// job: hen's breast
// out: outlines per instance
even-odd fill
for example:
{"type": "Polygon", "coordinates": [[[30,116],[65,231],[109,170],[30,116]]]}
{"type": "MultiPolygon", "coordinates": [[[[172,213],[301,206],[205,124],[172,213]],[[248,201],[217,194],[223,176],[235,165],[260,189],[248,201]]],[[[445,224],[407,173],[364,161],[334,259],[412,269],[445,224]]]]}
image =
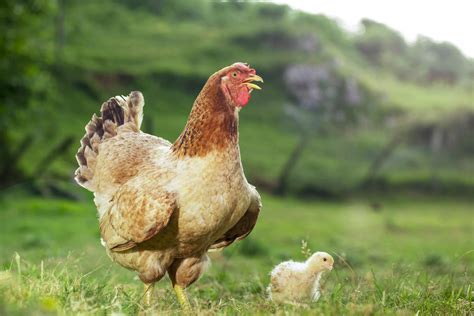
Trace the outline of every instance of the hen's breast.
{"type": "Polygon", "coordinates": [[[202,157],[183,158],[176,165],[177,175],[172,184],[178,194],[179,213],[178,218],[178,241],[186,245],[200,247],[207,247],[235,224],[248,209],[250,202],[249,188],[242,169],[239,155],[229,156],[228,152],[215,152],[202,157]]]}

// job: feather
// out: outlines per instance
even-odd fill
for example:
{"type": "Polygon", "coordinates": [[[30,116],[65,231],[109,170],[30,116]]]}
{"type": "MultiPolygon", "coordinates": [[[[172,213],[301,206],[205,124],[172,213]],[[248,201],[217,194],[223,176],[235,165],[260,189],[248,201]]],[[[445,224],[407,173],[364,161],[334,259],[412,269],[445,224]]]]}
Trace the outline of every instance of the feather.
{"type": "Polygon", "coordinates": [[[127,131],[139,132],[139,125],[137,121],[137,117],[142,117],[142,113],[144,102],[142,94],[136,90],[127,97],[123,96],[112,98],[102,104],[101,111],[101,117],[97,117],[94,113],[89,123],[85,127],[86,133],[80,142],[81,145],[76,155],[76,159],[80,167],[76,171],[76,179],[80,185],[87,183],[87,188],[93,187],[93,181],[95,170],[96,160],[101,142],[104,140],[115,137],[119,131],[119,127],[129,124],[136,127],[127,131]],[[125,114],[130,112],[134,114],[133,119],[125,114]]]}

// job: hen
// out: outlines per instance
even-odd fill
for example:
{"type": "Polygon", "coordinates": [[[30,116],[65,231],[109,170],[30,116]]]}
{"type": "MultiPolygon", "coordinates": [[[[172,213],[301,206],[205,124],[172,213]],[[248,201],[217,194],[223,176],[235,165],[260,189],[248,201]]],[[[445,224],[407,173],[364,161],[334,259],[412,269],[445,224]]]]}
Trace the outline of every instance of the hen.
{"type": "Polygon", "coordinates": [[[261,89],[253,81],[264,82],[254,69],[243,63],[236,63],[212,74],[195,101],[183,132],[173,144],[164,139],[140,131],[144,102],[142,94],[136,91],[127,96],[111,98],[101,106],[101,118],[94,115],[86,127],[86,132],[76,157],[79,164],[75,179],[80,185],[94,193],[94,201],[98,210],[102,243],[111,259],[122,266],[138,272],[139,278],[146,284],[146,300],[150,303],[153,284],[168,273],[179,302],[184,307],[190,307],[184,289],[197,280],[205,268],[208,259],[207,250],[224,248],[237,240],[243,239],[252,231],[262,206],[260,197],[254,186],[249,184],[243,172],[240,155],[238,130],[239,112],[249,102],[252,89],[261,89]]]}

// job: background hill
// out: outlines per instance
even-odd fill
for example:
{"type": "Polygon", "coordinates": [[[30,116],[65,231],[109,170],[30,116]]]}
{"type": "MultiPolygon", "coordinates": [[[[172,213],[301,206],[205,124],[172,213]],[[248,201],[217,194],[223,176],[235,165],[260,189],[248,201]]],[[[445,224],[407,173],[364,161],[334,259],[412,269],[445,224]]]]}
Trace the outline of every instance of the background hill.
{"type": "MultiPolygon", "coordinates": [[[[272,189],[284,186],[284,191],[312,195],[349,193],[370,187],[374,189],[390,189],[472,191],[474,102],[473,90],[474,62],[449,43],[437,43],[422,37],[408,45],[396,31],[371,20],[362,21],[364,31],[359,34],[347,33],[325,16],[292,11],[288,7],[265,3],[230,3],[155,1],[132,2],[123,0],[114,2],[60,2],[26,1],[24,5],[13,2],[4,4],[14,13],[5,17],[4,52],[2,91],[2,139],[6,144],[2,158],[3,169],[12,168],[12,159],[19,173],[31,175],[46,167],[48,173],[69,177],[75,166],[73,155],[77,143],[63,145],[60,158],[53,152],[50,160],[41,165],[41,160],[66,138],[79,139],[85,123],[108,97],[137,89],[143,91],[147,102],[145,129],[173,141],[183,127],[193,101],[208,76],[222,67],[237,61],[245,61],[256,67],[266,80],[263,92],[254,94],[254,101],[241,115],[241,144],[244,163],[251,179],[272,189]],[[295,76],[302,78],[303,86],[289,76],[299,69],[310,69],[295,76]],[[303,124],[300,117],[311,118],[303,124]]],[[[1,182],[8,185],[17,181],[4,170],[1,182]]]]}

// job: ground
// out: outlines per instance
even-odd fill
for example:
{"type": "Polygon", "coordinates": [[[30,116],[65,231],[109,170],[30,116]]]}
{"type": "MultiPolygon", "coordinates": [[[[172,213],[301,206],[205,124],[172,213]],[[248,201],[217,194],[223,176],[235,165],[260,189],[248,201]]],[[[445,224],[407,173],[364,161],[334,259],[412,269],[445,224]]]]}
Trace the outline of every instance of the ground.
{"type": "MultiPolygon", "coordinates": [[[[474,241],[473,200],[409,196],[372,199],[349,199],[345,201],[302,201],[291,199],[281,199],[263,195],[264,208],[256,228],[248,239],[212,256],[212,265],[202,279],[188,290],[193,305],[200,314],[221,314],[250,315],[276,313],[301,314],[391,314],[414,315],[448,314],[465,315],[474,313],[474,290],[472,286],[474,274],[474,241]],[[336,259],[335,269],[324,277],[322,295],[319,302],[302,306],[279,306],[267,301],[265,291],[269,278],[268,274],[274,265],[286,259],[305,260],[300,248],[302,240],[306,240],[313,251],[328,251],[336,259]]],[[[13,197],[1,202],[0,215],[2,230],[0,237],[0,314],[108,314],[112,313],[135,314],[143,310],[141,303],[142,285],[133,272],[118,267],[109,260],[100,244],[96,216],[91,200],[76,202],[39,198],[17,199],[13,197]]],[[[167,279],[162,279],[157,290],[158,304],[152,308],[162,314],[179,314],[180,310],[167,279]]]]}

